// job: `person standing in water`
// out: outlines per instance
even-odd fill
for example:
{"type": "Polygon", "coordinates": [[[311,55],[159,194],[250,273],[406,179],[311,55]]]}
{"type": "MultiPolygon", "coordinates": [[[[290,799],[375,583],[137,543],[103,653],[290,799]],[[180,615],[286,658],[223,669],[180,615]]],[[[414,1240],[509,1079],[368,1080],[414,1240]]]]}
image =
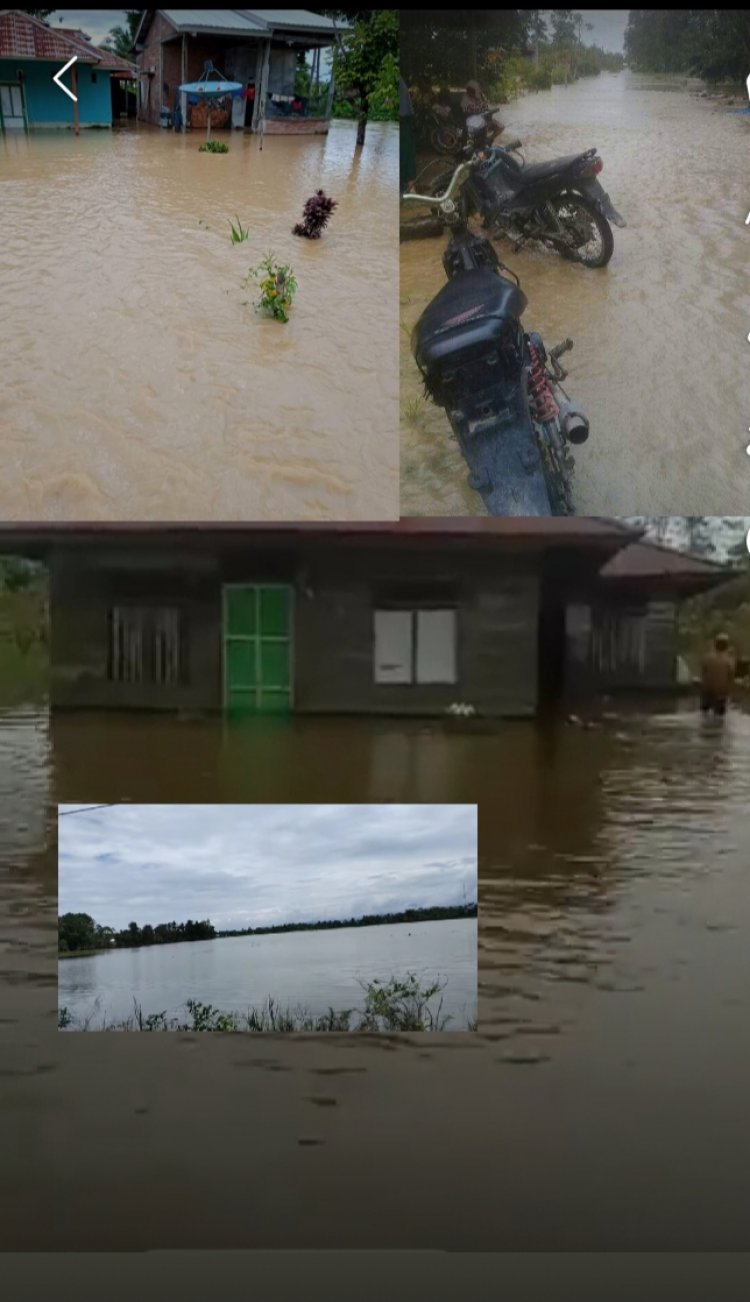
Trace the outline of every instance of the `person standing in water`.
{"type": "Polygon", "coordinates": [[[704,656],[701,668],[701,690],[700,709],[704,714],[711,713],[724,717],[736,674],[735,660],[730,651],[729,638],[724,633],[715,636],[713,649],[704,656]]]}

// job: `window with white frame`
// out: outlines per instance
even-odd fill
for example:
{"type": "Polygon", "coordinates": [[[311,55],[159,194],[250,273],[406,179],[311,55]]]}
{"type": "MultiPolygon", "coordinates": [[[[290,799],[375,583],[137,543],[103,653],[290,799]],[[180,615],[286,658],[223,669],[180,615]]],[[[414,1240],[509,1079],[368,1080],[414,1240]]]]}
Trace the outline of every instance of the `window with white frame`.
{"type": "Polygon", "coordinates": [[[374,611],[374,679],[377,684],[452,684],[457,682],[456,629],[456,610],[452,608],[425,608],[421,609],[383,608],[374,611]]]}

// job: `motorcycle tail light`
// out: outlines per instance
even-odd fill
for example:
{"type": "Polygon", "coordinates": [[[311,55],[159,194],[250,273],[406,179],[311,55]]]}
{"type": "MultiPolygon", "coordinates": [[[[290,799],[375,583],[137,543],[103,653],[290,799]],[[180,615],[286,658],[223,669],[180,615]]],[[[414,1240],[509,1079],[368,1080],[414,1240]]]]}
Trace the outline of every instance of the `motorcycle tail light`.
{"type": "Polygon", "coordinates": [[[584,175],[591,177],[597,176],[603,169],[603,160],[598,156],[596,156],[585,170],[584,175]]]}

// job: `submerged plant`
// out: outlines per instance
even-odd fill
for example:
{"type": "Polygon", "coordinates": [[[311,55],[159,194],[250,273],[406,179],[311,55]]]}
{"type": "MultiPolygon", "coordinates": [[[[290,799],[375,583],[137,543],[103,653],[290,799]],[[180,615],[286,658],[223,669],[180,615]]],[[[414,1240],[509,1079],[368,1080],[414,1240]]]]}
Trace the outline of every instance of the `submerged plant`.
{"type": "Polygon", "coordinates": [[[231,243],[236,244],[241,243],[249,239],[249,228],[244,228],[241,223],[239,217],[236,217],[237,227],[230,219],[231,233],[231,243]]]}
{"type": "Polygon", "coordinates": [[[307,200],[303,209],[303,221],[294,225],[292,233],[298,236],[314,239],[319,238],[338,202],[330,198],[321,189],[307,200]]]}
{"type": "Polygon", "coordinates": [[[255,268],[250,268],[245,284],[252,278],[259,283],[260,296],[255,305],[257,309],[284,323],[288,322],[290,309],[297,289],[297,284],[292,268],[275,262],[272,251],[255,268]]]}
{"type": "Polygon", "coordinates": [[[207,152],[215,154],[225,154],[229,152],[229,148],[227,144],[223,142],[214,140],[208,140],[199,146],[199,152],[207,152]]]}

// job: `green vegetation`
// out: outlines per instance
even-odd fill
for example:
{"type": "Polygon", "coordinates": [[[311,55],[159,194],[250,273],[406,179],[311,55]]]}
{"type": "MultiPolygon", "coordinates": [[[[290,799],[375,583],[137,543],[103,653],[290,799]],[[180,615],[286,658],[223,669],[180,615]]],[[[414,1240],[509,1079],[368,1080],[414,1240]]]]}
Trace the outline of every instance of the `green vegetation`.
{"type": "MultiPolygon", "coordinates": [[[[82,1021],[75,1021],[66,1006],[60,1007],[58,1014],[58,1029],[112,1031],[249,1032],[281,1033],[296,1032],[362,1032],[366,1033],[444,1031],[452,1019],[442,1011],[444,982],[437,980],[423,987],[417,975],[411,972],[401,979],[393,977],[387,982],[360,983],[365,996],[362,1008],[337,1011],[331,1008],[322,1016],[315,1016],[302,1007],[282,1009],[270,996],[262,1006],[250,1009],[245,1013],[225,1012],[193,999],[186,1001],[187,1018],[168,1018],[166,1011],[146,1016],[135,1000],[133,1016],[118,1022],[110,1022],[104,1017],[94,1026],[95,1012],[82,1021]]],[[[476,1023],[471,1023],[467,1029],[476,1030],[476,1023]]]]}
{"type": "Polygon", "coordinates": [[[231,243],[238,244],[247,241],[249,237],[249,229],[243,227],[239,217],[236,217],[237,227],[230,219],[231,233],[231,243]]]}
{"type": "Polygon", "coordinates": [[[2,557],[0,561],[0,700],[5,704],[14,704],[22,701],[43,699],[47,692],[49,668],[48,635],[48,592],[46,571],[39,564],[15,557],[2,557]]]}
{"type": "Polygon", "coordinates": [[[87,913],[67,913],[58,919],[58,949],[61,956],[82,956],[118,948],[232,937],[357,927],[476,917],[478,908],[475,903],[459,906],[413,908],[394,913],[361,916],[353,919],[281,924],[263,927],[216,931],[209,920],[139,926],[132,921],[127,928],[117,931],[110,927],[97,924],[87,913]]]}
{"type": "Polygon", "coordinates": [[[199,152],[208,152],[214,154],[226,154],[230,151],[227,144],[223,142],[215,140],[208,140],[199,146],[199,152]]]}
{"type": "Polygon", "coordinates": [[[638,72],[683,73],[701,77],[711,82],[725,81],[743,85],[750,66],[750,24],[746,9],[740,8],[731,10],[667,9],[631,10],[625,37],[625,50],[628,64],[638,72]]]}
{"type": "Polygon", "coordinates": [[[352,30],[343,33],[333,53],[333,76],[337,94],[333,109],[334,117],[357,118],[357,145],[364,144],[368,120],[398,120],[399,36],[399,10],[371,10],[323,10],[318,12],[351,25],[352,30]]]}
{"type": "Polygon", "coordinates": [[[506,102],[526,91],[548,89],[553,84],[569,82],[605,71],[619,71],[623,66],[623,56],[584,42],[584,32],[592,30],[583,13],[566,10],[444,10],[438,11],[408,10],[401,12],[401,73],[415,92],[415,107],[421,94],[429,95],[436,86],[465,87],[469,80],[478,79],[491,101],[506,102]]]}
{"type": "Polygon", "coordinates": [[[134,57],[134,40],[142,15],[142,11],[121,11],[126,16],[126,26],[118,25],[111,28],[106,39],[102,44],[102,48],[109,49],[123,58],[133,61],[134,57]]]}
{"type": "Polygon", "coordinates": [[[294,296],[298,287],[292,268],[275,262],[275,255],[271,252],[255,267],[250,269],[243,283],[247,285],[253,281],[259,283],[260,295],[255,305],[257,309],[283,323],[287,323],[294,296]]]}
{"type": "Polygon", "coordinates": [[[417,922],[477,917],[477,904],[468,904],[459,906],[436,906],[424,908],[413,908],[394,912],[371,915],[363,915],[357,918],[281,924],[271,926],[219,932],[219,937],[269,934],[316,930],[322,930],[417,922]]]}
{"type": "Polygon", "coordinates": [[[183,923],[171,922],[140,927],[136,922],[131,922],[127,928],[117,931],[110,927],[97,924],[91,916],[85,913],[67,913],[58,919],[58,948],[60,953],[69,955],[99,952],[117,947],[121,948],[197,941],[216,938],[216,932],[209,920],[197,921],[189,920],[183,923]]]}

